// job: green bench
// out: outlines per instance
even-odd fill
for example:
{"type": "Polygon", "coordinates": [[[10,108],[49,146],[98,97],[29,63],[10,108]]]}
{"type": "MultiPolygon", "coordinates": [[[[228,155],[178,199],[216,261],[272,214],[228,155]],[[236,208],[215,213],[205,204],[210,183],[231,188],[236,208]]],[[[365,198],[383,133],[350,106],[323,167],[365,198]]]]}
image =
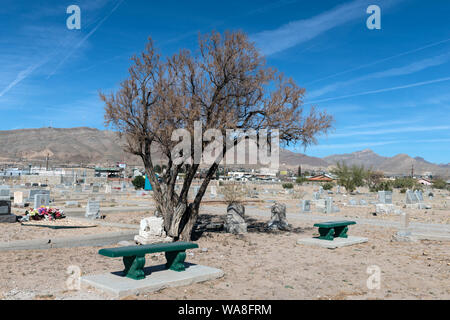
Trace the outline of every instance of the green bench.
{"type": "Polygon", "coordinates": [[[185,250],[189,249],[198,248],[197,244],[185,242],[175,242],[173,243],[154,244],[146,245],[101,249],[98,253],[103,256],[115,258],[116,257],[123,257],[123,261],[125,268],[123,272],[125,273],[126,277],[136,280],[140,280],[145,278],[144,270],[145,262],[145,255],[150,253],[165,252],[165,256],[167,260],[166,268],[172,270],[179,272],[185,270],[184,262],[186,257],[185,250]]]}
{"type": "Polygon", "coordinates": [[[347,233],[349,225],[353,225],[357,223],[354,221],[332,221],[330,222],[315,223],[314,226],[319,228],[319,232],[320,236],[318,238],[322,240],[326,240],[333,241],[336,237],[344,238],[348,237],[347,233]]]}

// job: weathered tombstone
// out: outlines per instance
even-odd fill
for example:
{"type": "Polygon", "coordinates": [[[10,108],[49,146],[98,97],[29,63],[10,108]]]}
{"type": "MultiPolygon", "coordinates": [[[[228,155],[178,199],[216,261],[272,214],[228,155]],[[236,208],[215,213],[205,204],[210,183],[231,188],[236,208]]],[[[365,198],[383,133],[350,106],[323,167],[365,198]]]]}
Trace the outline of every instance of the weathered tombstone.
{"type": "Polygon", "coordinates": [[[227,208],[227,212],[226,221],[224,227],[226,232],[234,234],[242,234],[247,233],[247,224],[244,219],[245,213],[245,208],[242,204],[238,203],[231,203],[227,208]]]}
{"type": "Polygon", "coordinates": [[[275,202],[273,206],[271,208],[271,219],[268,223],[268,228],[274,230],[281,230],[288,231],[291,229],[288,223],[287,224],[286,213],[286,205],[281,203],[275,202]]]}
{"type": "Polygon", "coordinates": [[[75,192],[79,193],[82,192],[82,186],[80,184],[76,184],[74,189],[74,193],[75,192]]]}
{"type": "Polygon", "coordinates": [[[19,205],[24,203],[24,199],[23,194],[24,196],[23,192],[17,191],[15,192],[14,193],[14,204],[15,204],[19,205]]]}
{"type": "Polygon", "coordinates": [[[357,204],[357,202],[352,198],[350,198],[348,204],[351,206],[356,206],[357,204]]]}
{"type": "Polygon", "coordinates": [[[378,191],[378,198],[380,203],[385,204],[392,204],[392,191],[378,191]]]}
{"type": "Polygon", "coordinates": [[[8,186],[3,186],[5,185],[1,186],[0,187],[0,200],[10,200],[10,187],[8,186]]]}
{"type": "Polygon", "coordinates": [[[138,243],[143,245],[170,242],[174,241],[172,238],[167,236],[164,227],[164,222],[162,217],[157,217],[153,217],[145,218],[140,221],[140,227],[139,234],[135,236],[134,240],[138,243]]]}
{"type": "Polygon", "coordinates": [[[211,198],[215,198],[217,195],[217,190],[216,186],[211,186],[210,189],[210,194],[211,198]]]}
{"type": "Polygon", "coordinates": [[[12,214],[11,213],[11,201],[9,200],[0,200],[0,223],[11,223],[16,222],[16,216],[12,214]]]}
{"type": "Polygon", "coordinates": [[[320,194],[318,192],[314,192],[313,195],[313,200],[319,200],[320,198],[320,194]]]}
{"type": "Polygon", "coordinates": [[[100,218],[100,202],[98,201],[89,199],[87,204],[86,209],[85,217],[91,219],[96,219],[100,218]]]}
{"type": "Polygon", "coordinates": [[[50,198],[50,192],[49,190],[35,189],[31,189],[29,193],[28,202],[30,202],[30,203],[35,200],[35,195],[39,194],[43,195],[44,194],[49,196],[50,198]]]}
{"type": "Polygon", "coordinates": [[[44,206],[49,206],[50,198],[51,197],[47,194],[36,194],[34,197],[34,207],[32,207],[36,209],[44,206]]]}
{"type": "Polygon", "coordinates": [[[414,241],[414,239],[410,230],[409,225],[409,214],[407,213],[402,213],[401,216],[401,220],[400,227],[399,231],[395,234],[393,238],[397,241],[414,241]]]}
{"type": "Polygon", "coordinates": [[[112,192],[112,188],[111,185],[106,185],[105,188],[105,192],[106,194],[110,194],[112,192]]]}
{"type": "Polygon", "coordinates": [[[419,203],[419,198],[418,200],[417,195],[410,190],[407,190],[406,193],[406,204],[415,204],[419,203]]]}
{"type": "Polygon", "coordinates": [[[341,186],[339,185],[338,184],[336,193],[339,194],[341,193],[341,189],[340,191],[341,186]]]}
{"type": "Polygon", "coordinates": [[[302,200],[302,204],[301,208],[303,209],[301,209],[302,211],[300,212],[305,213],[310,213],[311,211],[311,201],[309,200],[302,200]]]}
{"type": "Polygon", "coordinates": [[[325,199],[325,203],[323,211],[324,213],[329,214],[340,211],[339,208],[333,205],[333,199],[332,197],[328,197],[325,199]]]}
{"type": "Polygon", "coordinates": [[[363,199],[360,199],[360,205],[362,206],[366,206],[367,205],[367,201],[363,199]]]}
{"type": "Polygon", "coordinates": [[[98,193],[99,191],[99,186],[98,185],[94,185],[92,189],[93,194],[94,193],[98,193]]]}
{"type": "Polygon", "coordinates": [[[319,193],[320,195],[323,194],[323,188],[321,185],[319,188],[319,193]]]}
{"type": "Polygon", "coordinates": [[[414,192],[419,202],[423,202],[423,196],[422,191],[418,190],[417,190],[414,192]]]}

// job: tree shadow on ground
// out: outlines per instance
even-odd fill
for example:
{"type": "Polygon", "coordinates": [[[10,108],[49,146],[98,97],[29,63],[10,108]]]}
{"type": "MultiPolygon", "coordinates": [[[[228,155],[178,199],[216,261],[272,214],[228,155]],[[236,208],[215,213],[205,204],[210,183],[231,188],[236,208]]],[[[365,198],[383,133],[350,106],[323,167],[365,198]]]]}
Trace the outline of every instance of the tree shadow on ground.
{"type": "MultiPolygon", "coordinates": [[[[206,232],[221,233],[225,233],[224,224],[226,220],[226,215],[220,215],[200,214],[194,227],[191,237],[191,241],[197,241],[206,232]]],[[[301,234],[313,229],[312,227],[302,228],[299,227],[295,228],[290,227],[290,230],[273,230],[267,227],[267,222],[263,222],[253,218],[245,218],[245,222],[247,223],[247,231],[250,233],[282,234],[288,234],[290,233],[301,234]]]]}

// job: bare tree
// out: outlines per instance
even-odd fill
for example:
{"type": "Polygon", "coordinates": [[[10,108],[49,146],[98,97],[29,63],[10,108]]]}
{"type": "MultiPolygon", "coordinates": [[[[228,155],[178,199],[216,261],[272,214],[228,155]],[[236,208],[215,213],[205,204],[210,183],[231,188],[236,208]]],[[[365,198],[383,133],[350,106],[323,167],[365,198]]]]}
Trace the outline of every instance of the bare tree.
{"type": "MultiPolygon", "coordinates": [[[[151,38],[142,54],[132,58],[134,64],[129,68],[129,78],[122,82],[117,92],[107,95],[100,92],[100,97],[105,103],[105,124],[115,129],[127,140],[127,151],[141,158],[153,188],[158,211],[163,215],[166,232],[176,240],[190,240],[190,235],[197,218],[202,198],[210,181],[214,176],[223,157],[231,146],[223,140],[221,144],[223,152],[216,156],[215,163],[208,165],[207,172],[193,201],[188,201],[188,191],[200,165],[194,149],[194,121],[200,121],[203,132],[209,129],[219,130],[225,137],[227,129],[253,130],[258,134],[263,130],[272,131],[277,128],[280,141],[286,144],[299,142],[306,146],[316,142],[316,134],[327,133],[334,119],[324,112],[318,112],[313,108],[303,116],[302,100],[305,90],[276,70],[266,66],[265,60],[243,32],[226,32],[224,35],[214,32],[199,37],[199,49],[195,55],[185,49],[165,59],[158,54],[151,38]],[[191,135],[190,152],[180,152],[184,160],[181,164],[176,162],[172,151],[179,141],[173,141],[172,134],[176,129],[187,129],[191,135]],[[167,160],[167,168],[160,177],[161,182],[156,178],[151,149],[156,144],[167,160]],[[185,178],[180,192],[175,192],[176,177],[182,168],[185,172],[185,178]]],[[[217,141],[201,141],[202,150],[217,141]]],[[[234,137],[233,146],[243,137],[234,137]]]]}

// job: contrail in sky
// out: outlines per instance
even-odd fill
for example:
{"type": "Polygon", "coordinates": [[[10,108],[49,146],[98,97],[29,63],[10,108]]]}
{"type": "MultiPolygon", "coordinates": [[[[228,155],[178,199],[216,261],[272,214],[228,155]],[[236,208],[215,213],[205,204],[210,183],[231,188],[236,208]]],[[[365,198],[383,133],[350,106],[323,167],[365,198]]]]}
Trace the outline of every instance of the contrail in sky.
{"type": "Polygon", "coordinates": [[[91,36],[95,33],[100,26],[109,18],[112,14],[125,0],[121,0],[93,29],[75,45],[75,47],[69,52],[67,56],[64,57],[53,71],[52,73],[47,76],[47,80],[48,79],[56,73],[56,72],[60,67],[75,51],[77,49],[91,36]]]}
{"type": "Polygon", "coordinates": [[[372,94],[385,92],[392,91],[409,88],[413,87],[417,87],[430,84],[442,82],[450,80],[450,77],[445,77],[447,78],[443,78],[432,80],[420,82],[415,83],[401,86],[397,86],[389,88],[385,88],[381,89],[368,91],[352,94],[335,97],[318,100],[313,101],[309,102],[305,102],[305,103],[310,104],[314,103],[330,101],[347,98],[351,97],[367,95],[372,94]]]}
{"type": "Polygon", "coordinates": [[[331,78],[351,72],[357,70],[378,64],[386,61],[400,57],[406,55],[426,49],[432,47],[436,46],[440,44],[445,43],[450,41],[450,38],[443,40],[418,48],[401,53],[388,57],[379,60],[350,69],[330,75],[319,79],[314,80],[310,82],[304,84],[304,85],[308,85],[314,83],[331,78]]]}

